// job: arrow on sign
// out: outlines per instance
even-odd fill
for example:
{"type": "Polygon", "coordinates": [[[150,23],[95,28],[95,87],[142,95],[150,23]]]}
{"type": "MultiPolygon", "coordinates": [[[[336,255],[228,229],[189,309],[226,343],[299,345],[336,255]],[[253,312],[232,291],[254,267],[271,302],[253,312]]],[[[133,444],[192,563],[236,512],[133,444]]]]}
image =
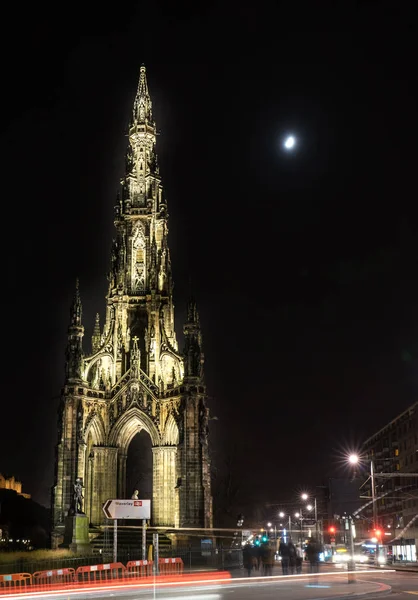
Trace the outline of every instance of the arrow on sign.
{"type": "Polygon", "coordinates": [[[108,500],[104,503],[103,508],[103,510],[108,519],[112,519],[112,516],[108,509],[109,509],[109,507],[112,503],[114,501],[110,500],[108,500]]]}
{"type": "Polygon", "coordinates": [[[151,519],[151,500],[149,499],[136,500],[130,499],[108,499],[102,506],[103,512],[108,519],[151,519]]]}

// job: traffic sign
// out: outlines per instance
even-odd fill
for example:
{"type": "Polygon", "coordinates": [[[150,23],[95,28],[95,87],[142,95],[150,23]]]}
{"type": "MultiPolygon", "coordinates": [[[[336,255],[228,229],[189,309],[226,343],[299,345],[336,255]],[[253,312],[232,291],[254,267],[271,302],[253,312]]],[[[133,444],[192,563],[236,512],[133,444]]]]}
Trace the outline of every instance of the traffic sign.
{"type": "Polygon", "coordinates": [[[105,515],[109,519],[151,519],[151,499],[109,499],[103,504],[102,509],[105,515]]]}

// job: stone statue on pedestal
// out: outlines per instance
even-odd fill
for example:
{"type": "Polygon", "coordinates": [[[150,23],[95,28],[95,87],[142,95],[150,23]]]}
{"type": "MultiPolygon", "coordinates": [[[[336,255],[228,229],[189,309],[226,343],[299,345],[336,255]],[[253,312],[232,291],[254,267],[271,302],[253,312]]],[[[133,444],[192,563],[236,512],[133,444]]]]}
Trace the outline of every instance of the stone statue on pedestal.
{"type": "Polygon", "coordinates": [[[83,491],[83,487],[81,478],[77,478],[75,483],[73,486],[73,498],[71,506],[68,514],[70,515],[78,515],[76,514],[84,515],[82,501],[84,498],[83,491]]]}
{"type": "Polygon", "coordinates": [[[83,552],[87,554],[91,553],[91,548],[89,540],[89,527],[87,515],[83,511],[83,486],[81,478],[77,478],[73,486],[73,496],[71,506],[65,521],[65,529],[63,546],[77,553],[83,552]]]}

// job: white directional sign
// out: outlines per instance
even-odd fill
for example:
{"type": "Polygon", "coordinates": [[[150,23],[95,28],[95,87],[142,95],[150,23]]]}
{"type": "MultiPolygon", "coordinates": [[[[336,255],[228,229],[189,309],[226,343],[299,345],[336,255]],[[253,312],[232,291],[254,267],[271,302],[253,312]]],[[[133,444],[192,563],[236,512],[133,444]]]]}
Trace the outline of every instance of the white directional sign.
{"type": "Polygon", "coordinates": [[[105,515],[108,519],[151,519],[151,499],[109,499],[103,504],[102,508],[105,515]]]}

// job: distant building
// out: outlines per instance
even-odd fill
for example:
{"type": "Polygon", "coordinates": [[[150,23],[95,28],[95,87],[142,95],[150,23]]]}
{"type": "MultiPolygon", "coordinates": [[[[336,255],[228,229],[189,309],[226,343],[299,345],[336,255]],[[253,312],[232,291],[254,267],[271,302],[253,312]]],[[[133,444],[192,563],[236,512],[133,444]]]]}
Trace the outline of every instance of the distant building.
{"type": "Polygon", "coordinates": [[[31,496],[32,495],[22,492],[22,483],[16,480],[14,476],[9,478],[5,478],[0,472],[0,489],[8,489],[14,491],[18,494],[30,500],[31,496]]]}
{"type": "MultiPolygon", "coordinates": [[[[369,478],[362,488],[362,496],[372,496],[370,474],[372,461],[374,468],[375,493],[376,501],[376,527],[381,533],[381,539],[384,544],[393,544],[393,553],[398,556],[401,554],[409,560],[416,560],[416,547],[418,539],[418,455],[418,402],[416,402],[368,439],[363,445],[363,456],[365,460],[365,476],[369,478]]],[[[373,511],[371,503],[364,512],[370,522],[370,531],[373,531],[373,511]]]]}

